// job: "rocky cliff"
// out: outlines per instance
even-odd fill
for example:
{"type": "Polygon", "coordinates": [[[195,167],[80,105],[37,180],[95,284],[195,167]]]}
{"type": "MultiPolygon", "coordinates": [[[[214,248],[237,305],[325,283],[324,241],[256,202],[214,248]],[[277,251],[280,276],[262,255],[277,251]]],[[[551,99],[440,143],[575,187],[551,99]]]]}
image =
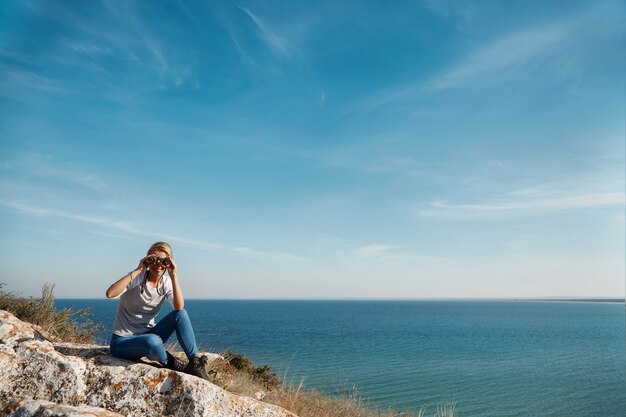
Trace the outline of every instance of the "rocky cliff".
{"type": "Polygon", "coordinates": [[[8,312],[0,310],[0,416],[170,416],[259,417],[297,417],[280,407],[250,398],[234,395],[207,381],[195,377],[142,363],[132,362],[111,357],[106,346],[82,345],[50,342],[36,326],[21,321],[8,312]]]}

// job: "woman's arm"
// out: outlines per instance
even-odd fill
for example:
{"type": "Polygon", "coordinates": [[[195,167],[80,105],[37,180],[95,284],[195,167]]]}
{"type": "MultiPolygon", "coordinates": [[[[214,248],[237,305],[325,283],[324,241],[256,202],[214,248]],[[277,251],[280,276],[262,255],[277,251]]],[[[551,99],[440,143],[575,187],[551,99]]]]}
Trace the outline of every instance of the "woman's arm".
{"type": "Polygon", "coordinates": [[[169,274],[173,289],[173,306],[174,310],[182,310],[184,307],[184,298],[179,283],[177,276],[176,270],[176,266],[175,262],[171,259],[172,263],[168,269],[168,274],[169,274]]]}
{"type": "Polygon", "coordinates": [[[135,278],[145,269],[144,257],[139,263],[138,267],[134,270],[128,274],[124,276],[118,280],[107,289],[106,294],[107,299],[114,298],[121,294],[123,291],[130,283],[135,278]]]}

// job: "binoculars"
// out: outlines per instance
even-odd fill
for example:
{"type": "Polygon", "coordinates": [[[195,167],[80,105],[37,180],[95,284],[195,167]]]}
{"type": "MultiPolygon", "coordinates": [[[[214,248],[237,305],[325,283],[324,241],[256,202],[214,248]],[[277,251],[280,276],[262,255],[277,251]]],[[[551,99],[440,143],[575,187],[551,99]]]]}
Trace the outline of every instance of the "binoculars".
{"type": "Polygon", "coordinates": [[[161,258],[154,256],[150,256],[145,259],[146,264],[151,265],[156,263],[160,263],[162,265],[166,267],[170,265],[171,265],[172,261],[169,258],[165,257],[161,258]]]}

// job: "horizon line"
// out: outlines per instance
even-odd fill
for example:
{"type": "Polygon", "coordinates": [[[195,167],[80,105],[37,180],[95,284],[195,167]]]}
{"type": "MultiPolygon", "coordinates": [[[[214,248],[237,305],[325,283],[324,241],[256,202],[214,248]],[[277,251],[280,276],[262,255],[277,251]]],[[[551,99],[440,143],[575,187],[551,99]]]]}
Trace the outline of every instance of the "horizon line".
{"type": "MultiPolygon", "coordinates": [[[[604,296],[565,296],[561,297],[549,296],[547,297],[439,297],[417,298],[379,298],[357,297],[279,297],[257,298],[237,298],[233,297],[211,298],[186,298],[185,301],[585,301],[590,302],[594,301],[601,302],[626,302],[626,297],[604,296]]],[[[56,300],[109,300],[105,297],[55,297],[56,300]]]]}

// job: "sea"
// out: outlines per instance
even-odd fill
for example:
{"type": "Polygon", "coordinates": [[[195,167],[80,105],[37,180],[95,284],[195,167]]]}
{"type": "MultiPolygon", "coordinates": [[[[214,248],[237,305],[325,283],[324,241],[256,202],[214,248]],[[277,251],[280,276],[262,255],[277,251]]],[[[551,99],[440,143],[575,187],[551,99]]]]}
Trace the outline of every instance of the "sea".
{"type": "MultiPolygon", "coordinates": [[[[391,407],[398,412],[415,412],[425,406],[427,415],[435,415],[437,407],[454,404],[459,417],[626,417],[625,304],[594,302],[481,301],[271,300],[187,300],[186,304],[200,349],[219,353],[229,349],[248,357],[258,366],[268,364],[286,383],[320,390],[330,395],[357,395],[373,409],[385,410],[391,407]]],[[[91,308],[92,318],[108,328],[99,337],[102,342],[108,343],[117,305],[117,300],[56,299],[57,307],[91,308]]]]}

